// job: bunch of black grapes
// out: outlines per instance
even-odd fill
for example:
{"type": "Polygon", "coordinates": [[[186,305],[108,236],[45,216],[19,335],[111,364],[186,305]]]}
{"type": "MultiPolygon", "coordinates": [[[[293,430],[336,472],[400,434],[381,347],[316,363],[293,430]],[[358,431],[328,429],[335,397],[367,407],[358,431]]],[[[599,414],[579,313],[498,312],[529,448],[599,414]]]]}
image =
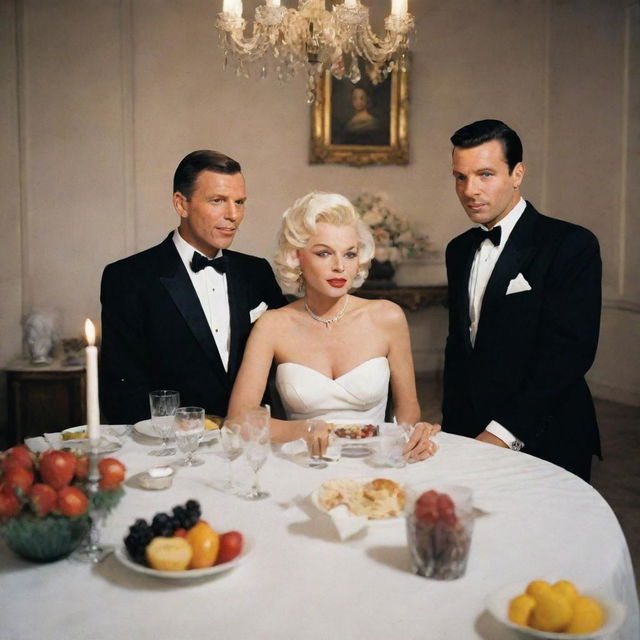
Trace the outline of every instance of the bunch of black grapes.
{"type": "Polygon", "coordinates": [[[155,514],[150,525],[143,519],[137,519],[129,529],[129,533],[124,539],[125,546],[132,559],[139,564],[146,564],[145,549],[154,537],[172,537],[178,528],[188,530],[196,524],[201,516],[200,504],[192,499],[187,501],[184,506],[180,505],[173,507],[172,514],[162,513],[155,514]]]}

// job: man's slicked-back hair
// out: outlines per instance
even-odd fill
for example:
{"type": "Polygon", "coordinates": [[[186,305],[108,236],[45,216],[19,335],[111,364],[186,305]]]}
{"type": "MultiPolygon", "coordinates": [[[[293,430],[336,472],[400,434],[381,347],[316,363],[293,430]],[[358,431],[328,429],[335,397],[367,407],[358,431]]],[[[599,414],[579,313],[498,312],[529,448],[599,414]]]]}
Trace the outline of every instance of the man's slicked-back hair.
{"type": "Polygon", "coordinates": [[[450,139],[454,147],[466,149],[476,147],[492,140],[497,140],[501,143],[510,174],[518,163],[523,161],[523,149],[521,141],[517,133],[502,121],[490,119],[486,119],[471,123],[457,130],[450,139]]]}
{"type": "Polygon", "coordinates": [[[182,193],[187,199],[190,199],[194,189],[196,180],[201,172],[206,170],[218,173],[231,175],[241,172],[241,166],[237,161],[219,152],[211,150],[198,150],[190,153],[181,160],[174,174],[173,187],[173,193],[178,192],[182,193]]]}

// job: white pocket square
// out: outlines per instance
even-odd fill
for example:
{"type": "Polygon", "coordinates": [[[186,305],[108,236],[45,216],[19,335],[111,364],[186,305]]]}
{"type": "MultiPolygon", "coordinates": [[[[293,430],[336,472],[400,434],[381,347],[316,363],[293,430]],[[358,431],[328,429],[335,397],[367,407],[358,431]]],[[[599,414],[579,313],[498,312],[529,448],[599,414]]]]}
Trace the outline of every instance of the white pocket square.
{"type": "Polygon", "coordinates": [[[268,308],[268,306],[265,302],[261,302],[259,305],[250,311],[250,321],[252,325],[268,308]]]}
{"type": "Polygon", "coordinates": [[[522,292],[531,290],[532,288],[530,285],[521,273],[519,273],[516,278],[512,279],[509,283],[506,293],[508,295],[522,292]]]}

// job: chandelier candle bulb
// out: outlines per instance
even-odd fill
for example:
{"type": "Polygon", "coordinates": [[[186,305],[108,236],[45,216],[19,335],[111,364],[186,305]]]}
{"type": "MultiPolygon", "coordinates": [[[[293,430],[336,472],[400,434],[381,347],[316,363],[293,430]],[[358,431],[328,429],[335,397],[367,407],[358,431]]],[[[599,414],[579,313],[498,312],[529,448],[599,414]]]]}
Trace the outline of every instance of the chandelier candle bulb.
{"type": "Polygon", "coordinates": [[[95,329],[94,325],[90,319],[86,319],[85,324],[85,334],[88,345],[85,350],[86,356],[86,396],[87,418],[87,432],[90,443],[92,447],[97,447],[100,437],[100,416],[98,389],[98,367],[97,348],[95,345],[95,329]]]}
{"type": "MultiPolygon", "coordinates": [[[[240,17],[242,16],[243,7],[242,6],[242,0],[223,0],[223,13],[234,15],[240,17]]],[[[269,1],[268,4],[272,4],[269,1]]]]}
{"type": "Polygon", "coordinates": [[[352,8],[357,8],[357,0],[344,0],[344,3],[345,7],[352,8]]]}
{"type": "Polygon", "coordinates": [[[281,3],[281,0],[266,0],[266,6],[271,7],[280,7],[281,3]]]}
{"type": "Polygon", "coordinates": [[[408,10],[408,0],[392,0],[392,4],[391,13],[393,15],[399,16],[403,16],[407,14],[408,10]]]}

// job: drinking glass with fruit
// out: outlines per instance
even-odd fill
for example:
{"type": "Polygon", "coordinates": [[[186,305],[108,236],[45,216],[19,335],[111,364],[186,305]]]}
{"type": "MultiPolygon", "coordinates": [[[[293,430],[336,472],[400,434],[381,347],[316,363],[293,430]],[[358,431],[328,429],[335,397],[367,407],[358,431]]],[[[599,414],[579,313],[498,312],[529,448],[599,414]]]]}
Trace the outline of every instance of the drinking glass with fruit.
{"type": "Polygon", "coordinates": [[[417,497],[411,496],[406,505],[406,520],[407,536],[414,572],[423,576],[443,580],[455,579],[464,575],[470,549],[474,515],[471,490],[464,487],[452,487],[442,492],[431,490],[424,492],[417,497]]]}
{"type": "Polygon", "coordinates": [[[49,450],[37,456],[31,453],[25,445],[17,445],[0,455],[0,534],[12,550],[26,559],[43,562],[56,560],[66,556],[78,547],[90,530],[91,522],[90,510],[94,508],[109,510],[117,504],[123,492],[121,485],[125,476],[125,466],[114,458],[103,458],[98,466],[100,477],[98,492],[90,497],[87,492],[88,458],[63,450],[49,450]]]}

